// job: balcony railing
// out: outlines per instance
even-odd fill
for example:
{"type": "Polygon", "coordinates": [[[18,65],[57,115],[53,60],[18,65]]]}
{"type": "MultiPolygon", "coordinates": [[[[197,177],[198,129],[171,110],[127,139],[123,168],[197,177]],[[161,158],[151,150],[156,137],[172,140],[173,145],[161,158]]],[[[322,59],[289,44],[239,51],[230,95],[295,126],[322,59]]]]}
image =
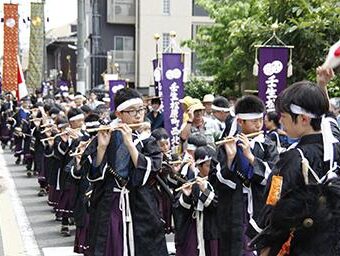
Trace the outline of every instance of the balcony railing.
{"type": "Polygon", "coordinates": [[[112,50],[108,52],[109,59],[108,57],[108,71],[113,73],[115,72],[114,67],[115,63],[117,63],[118,64],[119,72],[122,78],[125,79],[130,79],[130,81],[134,81],[135,69],[135,51],[126,51],[112,50]]]}
{"type": "Polygon", "coordinates": [[[109,23],[130,24],[134,24],[135,22],[135,0],[107,0],[107,22],[109,23]]]}

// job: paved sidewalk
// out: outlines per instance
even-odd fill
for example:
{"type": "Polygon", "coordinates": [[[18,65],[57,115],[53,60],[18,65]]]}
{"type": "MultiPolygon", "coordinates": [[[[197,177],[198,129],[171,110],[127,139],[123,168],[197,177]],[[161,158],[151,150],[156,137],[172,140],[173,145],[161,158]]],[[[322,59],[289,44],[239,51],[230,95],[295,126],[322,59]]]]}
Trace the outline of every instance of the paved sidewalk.
{"type": "MultiPolygon", "coordinates": [[[[2,239],[1,230],[1,225],[0,228],[0,256],[4,255],[4,252],[2,239]]],[[[1,183],[3,183],[3,179],[1,175],[0,178],[0,194],[1,194],[4,188],[3,184],[1,183]]]]}
{"type": "MultiPolygon", "coordinates": [[[[6,150],[3,152],[0,148],[0,175],[4,178],[0,179],[1,189],[4,188],[0,195],[0,214],[1,240],[4,253],[2,255],[0,249],[0,256],[18,256],[23,255],[28,256],[43,255],[48,256],[57,254],[49,254],[54,251],[57,252],[59,247],[67,247],[68,253],[61,252],[57,256],[63,256],[80,255],[78,254],[73,254],[73,248],[74,234],[70,237],[63,237],[59,234],[61,223],[54,220],[54,215],[51,211],[51,207],[47,206],[47,197],[38,197],[39,187],[36,177],[27,178],[24,165],[14,165],[15,159],[10,151],[6,150]],[[54,248],[51,250],[44,254],[44,248],[54,248]]],[[[70,231],[74,233],[74,225],[70,231]]]]}
{"type": "MultiPolygon", "coordinates": [[[[73,247],[75,227],[71,225],[71,237],[62,237],[59,232],[61,227],[61,223],[54,220],[55,216],[51,211],[51,207],[47,205],[47,197],[38,197],[39,187],[36,177],[27,178],[24,165],[14,165],[15,159],[10,151],[6,150],[3,152],[0,148],[0,256],[74,256],[82,254],[73,253],[73,247]]],[[[167,237],[169,253],[174,251],[173,234],[167,237]]]]}
{"type": "Polygon", "coordinates": [[[1,187],[2,191],[0,194],[0,220],[2,243],[4,254],[6,256],[12,256],[26,255],[39,256],[40,254],[35,242],[32,230],[29,227],[29,223],[25,214],[24,209],[19,198],[13,181],[10,176],[10,174],[3,156],[1,153],[0,158],[0,168],[2,177],[1,182],[1,187]],[[25,237],[30,245],[27,244],[27,248],[25,248],[24,241],[25,237]]]}

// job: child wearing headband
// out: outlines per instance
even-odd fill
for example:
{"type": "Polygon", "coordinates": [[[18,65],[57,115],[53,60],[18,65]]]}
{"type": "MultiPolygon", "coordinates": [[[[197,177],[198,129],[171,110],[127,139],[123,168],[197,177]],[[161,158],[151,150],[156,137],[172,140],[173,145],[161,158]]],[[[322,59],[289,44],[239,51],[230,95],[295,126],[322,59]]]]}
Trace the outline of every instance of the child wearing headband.
{"type": "Polygon", "coordinates": [[[176,246],[176,256],[199,255],[204,255],[219,256],[218,228],[217,223],[217,213],[216,209],[217,205],[217,196],[214,188],[215,184],[209,180],[209,176],[212,157],[206,145],[196,148],[194,156],[195,162],[195,183],[182,188],[182,193],[178,194],[174,210],[175,214],[175,222],[176,234],[175,238],[176,246]]]}
{"type": "Polygon", "coordinates": [[[155,176],[161,168],[162,156],[160,149],[155,139],[151,135],[142,134],[137,130],[133,131],[128,125],[143,123],[145,114],[145,108],[140,94],[135,90],[128,88],[123,88],[116,92],[114,101],[116,108],[115,114],[117,118],[114,125],[114,130],[99,131],[97,137],[93,142],[95,151],[90,155],[89,162],[88,178],[92,182],[94,187],[91,198],[90,219],[90,255],[138,255],[163,256],[168,255],[166,244],[163,224],[157,207],[155,195],[155,176]]]}
{"type": "MultiPolygon", "coordinates": [[[[328,116],[329,108],[329,103],[327,95],[324,89],[309,81],[301,81],[290,86],[280,94],[276,104],[276,109],[282,115],[280,120],[287,135],[294,138],[298,138],[299,142],[292,145],[289,150],[281,154],[277,167],[269,178],[269,183],[265,195],[267,199],[259,224],[260,227],[259,232],[266,227],[269,222],[273,208],[289,191],[312,184],[322,184],[333,178],[338,176],[338,163],[340,159],[339,129],[335,118],[328,116]]],[[[277,241],[261,241],[266,245],[265,249],[270,251],[269,255],[276,255],[281,248],[274,248],[277,241]]],[[[337,246],[338,238],[332,246],[337,246]]],[[[289,235],[287,232],[286,239],[289,235]]]]}
{"type": "Polygon", "coordinates": [[[256,219],[265,202],[263,195],[268,177],[278,158],[278,153],[276,147],[272,141],[262,134],[257,135],[253,138],[249,138],[249,134],[257,133],[261,131],[263,126],[263,119],[265,108],[263,103],[257,96],[245,96],[237,101],[235,108],[235,112],[236,116],[231,129],[237,130],[236,128],[237,124],[241,133],[229,140],[218,148],[218,159],[221,165],[221,170],[217,172],[217,176],[221,184],[218,188],[220,202],[218,208],[219,227],[221,228],[221,255],[254,255],[254,253],[248,250],[247,243],[249,240],[249,235],[245,233],[249,224],[257,228],[256,219]]]}

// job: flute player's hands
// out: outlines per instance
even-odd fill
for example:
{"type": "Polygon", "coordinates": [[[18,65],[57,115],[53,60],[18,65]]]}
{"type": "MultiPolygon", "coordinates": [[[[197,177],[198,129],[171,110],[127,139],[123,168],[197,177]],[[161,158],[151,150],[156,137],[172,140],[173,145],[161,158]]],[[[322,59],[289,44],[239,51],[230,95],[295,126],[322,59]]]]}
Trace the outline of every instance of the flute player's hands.
{"type": "Polygon", "coordinates": [[[253,154],[252,153],[249,140],[245,134],[241,133],[239,136],[240,145],[243,151],[243,155],[247,158],[251,165],[252,164],[253,166],[255,159],[255,158],[253,154]]]}
{"type": "Polygon", "coordinates": [[[182,191],[184,195],[189,196],[191,195],[192,191],[192,185],[182,188],[182,191]]]}
{"type": "Polygon", "coordinates": [[[227,156],[227,164],[230,169],[232,164],[232,163],[236,155],[237,149],[236,144],[236,140],[230,139],[224,145],[227,156]]]}
{"type": "Polygon", "coordinates": [[[98,136],[98,147],[105,149],[108,145],[110,141],[111,135],[111,131],[109,130],[101,130],[103,131],[98,131],[97,138],[98,136]]]}
{"type": "Polygon", "coordinates": [[[67,133],[65,134],[60,135],[60,139],[61,138],[63,142],[67,142],[69,138],[69,136],[67,133]]]}
{"type": "Polygon", "coordinates": [[[122,134],[124,143],[126,146],[132,145],[133,144],[132,135],[132,130],[128,125],[124,123],[121,123],[116,126],[115,130],[119,130],[122,134]]]}

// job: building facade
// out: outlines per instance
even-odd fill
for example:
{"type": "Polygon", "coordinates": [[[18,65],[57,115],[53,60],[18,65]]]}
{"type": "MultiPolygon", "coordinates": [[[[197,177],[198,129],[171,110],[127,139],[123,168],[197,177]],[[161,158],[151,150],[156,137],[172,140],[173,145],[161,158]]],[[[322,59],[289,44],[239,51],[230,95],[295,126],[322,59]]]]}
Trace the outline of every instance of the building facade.
{"type": "Polygon", "coordinates": [[[77,32],[77,28],[76,23],[72,23],[51,30],[46,33],[46,64],[48,80],[53,83],[56,83],[57,79],[61,79],[68,82],[69,85],[76,91],[76,60],[77,62],[76,54],[77,32]]]}
{"type": "MultiPolygon", "coordinates": [[[[88,54],[85,56],[86,70],[86,85],[88,89],[100,84],[104,83],[101,74],[119,72],[121,78],[128,80],[130,85],[139,89],[144,94],[154,93],[151,88],[153,84],[152,67],[152,61],[156,56],[156,46],[154,35],[156,33],[160,35],[159,46],[159,50],[162,51],[169,47],[170,41],[170,31],[175,31],[177,45],[180,46],[183,41],[192,39],[195,35],[198,26],[208,25],[213,23],[205,11],[198,7],[193,0],[106,0],[102,1],[96,0],[87,0],[85,7],[86,38],[84,39],[88,54]]],[[[196,59],[188,48],[181,48],[185,53],[185,73],[187,77],[191,72],[196,70],[196,59]]]]}

